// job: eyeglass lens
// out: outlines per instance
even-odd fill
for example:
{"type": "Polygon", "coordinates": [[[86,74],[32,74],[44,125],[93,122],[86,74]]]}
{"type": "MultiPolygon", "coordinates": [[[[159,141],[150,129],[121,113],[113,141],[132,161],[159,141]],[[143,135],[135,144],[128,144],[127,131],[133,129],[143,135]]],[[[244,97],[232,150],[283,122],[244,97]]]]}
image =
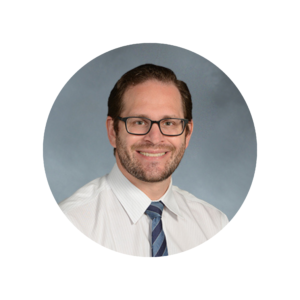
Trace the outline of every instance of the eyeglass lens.
{"type": "MultiPolygon", "coordinates": [[[[133,117],[135,118],[128,118],[127,121],[127,129],[130,133],[137,134],[146,134],[149,130],[151,125],[151,121],[147,119],[143,118],[137,118],[133,117]]],[[[160,121],[160,128],[163,134],[168,135],[177,135],[182,133],[183,131],[183,126],[184,122],[182,120],[178,119],[174,119],[170,118],[171,119],[164,119],[160,121]]]]}

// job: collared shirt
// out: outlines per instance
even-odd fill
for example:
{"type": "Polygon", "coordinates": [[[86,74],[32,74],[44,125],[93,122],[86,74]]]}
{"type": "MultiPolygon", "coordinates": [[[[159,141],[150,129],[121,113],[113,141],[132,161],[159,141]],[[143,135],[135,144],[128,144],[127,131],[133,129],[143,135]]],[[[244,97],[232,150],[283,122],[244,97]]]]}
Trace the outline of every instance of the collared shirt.
{"type": "MultiPolygon", "coordinates": [[[[83,233],[96,242],[107,248],[126,254],[138,256],[151,256],[151,219],[144,213],[151,203],[151,199],[129,181],[121,172],[116,163],[110,174],[94,180],[82,187],[70,197],[60,203],[60,207],[71,222],[83,233]]],[[[176,254],[190,249],[197,246],[206,241],[222,229],[228,222],[226,215],[213,206],[185,191],[173,186],[171,181],[169,188],[160,200],[165,204],[162,216],[163,228],[166,238],[169,255],[176,254]]]]}

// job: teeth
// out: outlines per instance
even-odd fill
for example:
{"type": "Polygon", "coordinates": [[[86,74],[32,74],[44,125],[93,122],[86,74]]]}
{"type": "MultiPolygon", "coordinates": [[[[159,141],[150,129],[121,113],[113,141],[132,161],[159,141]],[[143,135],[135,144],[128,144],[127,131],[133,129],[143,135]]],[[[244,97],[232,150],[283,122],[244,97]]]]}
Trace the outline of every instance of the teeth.
{"type": "Polygon", "coordinates": [[[154,157],[156,157],[161,156],[165,154],[167,152],[159,153],[151,153],[141,152],[139,153],[145,156],[154,157]]]}

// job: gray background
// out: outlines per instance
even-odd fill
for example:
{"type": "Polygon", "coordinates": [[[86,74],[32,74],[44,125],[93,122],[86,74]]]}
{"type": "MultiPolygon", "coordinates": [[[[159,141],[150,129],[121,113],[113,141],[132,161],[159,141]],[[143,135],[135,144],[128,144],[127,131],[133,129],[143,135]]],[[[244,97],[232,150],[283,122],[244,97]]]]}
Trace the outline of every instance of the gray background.
{"type": "Polygon", "coordinates": [[[245,199],[251,185],[255,170],[257,149],[254,125],[247,105],[239,91],[230,79],[216,66],[204,58],[190,51],[174,46],[159,44],[137,44],[115,49],[100,56],[88,63],[75,74],[66,84],[58,96],[50,112],[45,131],[44,142],[44,163],[48,182],[55,199],[58,203],[70,196],[78,189],[90,181],[109,173],[115,162],[112,148],[109,143],[106,132],[105,124],[107,112],[107,100],[111,90],[118,79],[127,71],[141,64],[150,63],[164,66],[173,70],[179,79],[186,82],[192,95],[193,109],[194,130],[190,144],[181,163],[173,175],[173,184],[193,194],[197,197],[210,203],[222,211],[231,219],[239,209],[245,199]]]}

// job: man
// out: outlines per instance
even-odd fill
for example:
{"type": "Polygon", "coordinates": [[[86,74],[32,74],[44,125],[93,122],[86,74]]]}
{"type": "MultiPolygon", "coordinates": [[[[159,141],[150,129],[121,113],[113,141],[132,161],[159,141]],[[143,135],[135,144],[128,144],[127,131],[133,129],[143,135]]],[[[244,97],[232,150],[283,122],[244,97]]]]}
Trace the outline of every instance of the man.
{"type": "Polygon", "coordinates": [[[113,250],[127,254],[141,256],[165,256],[175,254],[192,248],[206,241],[223,228],[228,222],[227,216],[211,205],[172,185],[171,176],[179,164],[190,141],[193,130],[192,109],[191,95],[186,84],[178,80],[175,75],[170,69],[150,64],[146,64],[129,71],[121,77],[112,90],[108,102],[108,116],[106,122],[107,132],[109,140],[114,149],[116,163],[110,174],[92,181],[80,189],[73,195],[59,205],[72,223],[81,231],[93,240],[102,245],[113,250]]]}

